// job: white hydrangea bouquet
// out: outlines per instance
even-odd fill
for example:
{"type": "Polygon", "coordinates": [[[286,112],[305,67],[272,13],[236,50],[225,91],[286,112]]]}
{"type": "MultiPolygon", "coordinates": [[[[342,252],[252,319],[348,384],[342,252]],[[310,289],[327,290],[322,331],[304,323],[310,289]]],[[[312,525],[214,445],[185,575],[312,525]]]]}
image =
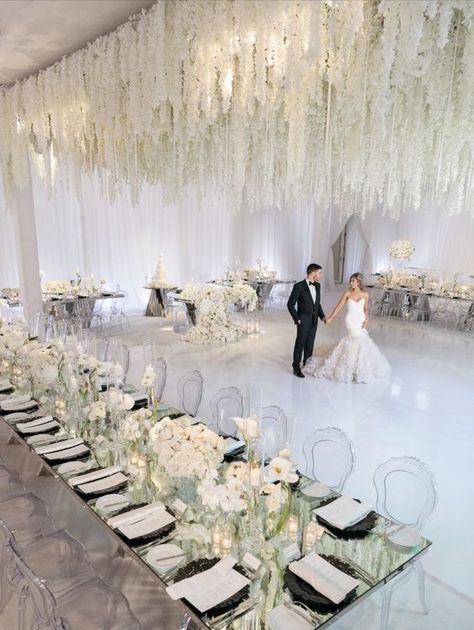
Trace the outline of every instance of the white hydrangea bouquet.
{"type": "Polygon", "coordinates": [[[399,260],[410,260],[415,252],[415,247],[414,243],[408,240],[400,239],[392,242],[389,249],[389,253],[390,257],[399,260]]]}

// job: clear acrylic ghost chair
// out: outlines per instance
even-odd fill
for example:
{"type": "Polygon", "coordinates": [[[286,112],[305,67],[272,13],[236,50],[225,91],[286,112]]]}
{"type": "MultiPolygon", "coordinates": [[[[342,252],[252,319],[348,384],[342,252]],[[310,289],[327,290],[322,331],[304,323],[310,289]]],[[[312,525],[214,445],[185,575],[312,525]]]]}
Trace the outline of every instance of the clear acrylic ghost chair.
{"type": "Polygon", "coordinates": [[[130,324],[128,318],[125,311],[126,308],[127,294],[118,287],[116,290],[121,294],[117,295],[112,298],[110,308],[107,314],[110,326],[118,325],[122,329],[124,322],[130,328],[130,324]]]}
{"type": "MultiPolygon", "coordinates": [[[[411,527],[421,531],[427,519],[434,510],[437,502],[437,492],[434,476],[424,463],[415,457],[401,456],[391,458],[380,465],[375,471],[373,479],[377,495],[376,508],[377,512],[402,526],[411,527]]],[[[425,596],[425,578],[422,563],[419,559],[407,569],[397,578],[387,583],[382,590],[381,630],[387,630],[391,599],[394,590],[408,579],[413,571],[416,571],[418,579],[419,598],[424,613],[428,614],[428,608],[425,596]]]]}
{"type": "Polygon", "coordinates": [[[371,316],[383,316],[384,304],[385,304],[384,299],[387,292],[384,288],[380,287],[375,287],[370,290],[369,305],[369,311],[371,316]]]}
{"type": "Polygon", "coordinates": [[[264,450],[265,459],[269,458],[273,458],[277,456],[280,450],[284,448],[288,440],[288,417],[284,410],[278,406],[266,406],[262,408],[261,420],[262,446],[264,450]]]}
{"type": "Polygon", "coordinates": [[[65,530],[60,530],[24,545],[20,545],[22,557],[31,569],[48,587],[55,597],[89,580],[96,575],[90,561],[85,547],[65,530]]]}
{"type": "Polygon", "coordinates": [[[28,564],[20,550],[11,545],[12,560],[17,569],[9,581],[19,594],[18,617],[18,630],[41,630],[71,630],[77,628],[92,630],[140,630],[141,626],[130,610],[128,600],[119,592],[111,587],[99,577],[95,576],[73,589],[54,595],[46,584],[28,564]]]}
{"type": "Polygon", "coordinates": [[[183,375],[178,382],[177,389],[180,408],[183,412],[192,417],[196,416],[202,399],[203,387],[203,378],[201,372],[197,370],[195,370],[183,375]]]}
{"type": "Polygon", "coordinates": [[[213,396],[210,401],[211,416],[214,424],[217,428],[219,433],[224,436],[235,436],[237,432],[237,424],[231,419],[234,417],[243,417],[244,413],[244,397],[240,390],[236,387],[232,386],[219,389],[213,396]]]}
{"type": "Polygon", "coordinates": [[[28,492],[15,497],[12,497],[0,503],[0,513],[2,519],[16,541],[20,545],[25,545],[38,539],[52,534],[58,529],[50,518],[49,509],[46,503],[42,499],[28,492]]]}
{"type": "Polygon", "coordinates": [[[304,441],[303,450],[306,466],[305,474],[309,477],[325,484],[337,492],[342,492],[348,478],[354,469],[355,459],[352,443],[346,434],[336,427],[326,427],[315,431],[304,441]]]}
{"type": "Polygon", "coordinates": [[[162,400],[164,389],[166,384],[167,374],[167,365],[165,360],[161,357],[154,360],[154,368],[156,376],[155,385],[155,395],[158,400],[162,400]]]}
{"type": "Polygon", "coordinates": [[[130,365],[130,351],[128,346],[120,341],[115,339],[109,341],[107,353],[107,361],[120,366],[122,370],[122,379],[125,384],[130,365]]]}

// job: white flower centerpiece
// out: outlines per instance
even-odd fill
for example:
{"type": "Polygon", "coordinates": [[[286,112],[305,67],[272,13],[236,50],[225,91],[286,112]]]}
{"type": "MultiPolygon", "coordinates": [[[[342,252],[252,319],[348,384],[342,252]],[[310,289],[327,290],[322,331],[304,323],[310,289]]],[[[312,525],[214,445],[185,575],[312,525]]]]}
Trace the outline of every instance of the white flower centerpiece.
{"type": "Polygon", "coordinates": [[[197,480],[205,478],[217,479],[217,469],[223,459],[225,447],[223,438],[202,424],[191,425],[189,420],[183,421],[175,420],[165,417],[151,428],[149,436],[149,450],[156,458],[158,466],[171,478],[177,483],[178,494],[182,494],[184,500],[191,501],[195,499],[197,480]]]}
{"type": "Polygon", "coordinates": [[[395,266],[400,267],[404,263],[410,261],[412,256],[415,252],[415,247],[414,243],[408,240],[404,239],[399,239],[392,242],[389,249],[389,253],[390,257],[395,264],[395,266]]]}
{"type": "Polygon", "coordinates": [[[254,289],[247,285],[240,283],[231,286],[221,287],[202,284],[195,284],[187,285],[181,295],[182,299],[193,303],[197,312],[197,324],[188,333],[185,339],[189,342],[199,344],[214,344],[235,342],[245,334],[243,328],[231,322],[228,312],[229,305],[234,304],[249,310],[254,310],[257,303],[257,295],[254,289]]]}

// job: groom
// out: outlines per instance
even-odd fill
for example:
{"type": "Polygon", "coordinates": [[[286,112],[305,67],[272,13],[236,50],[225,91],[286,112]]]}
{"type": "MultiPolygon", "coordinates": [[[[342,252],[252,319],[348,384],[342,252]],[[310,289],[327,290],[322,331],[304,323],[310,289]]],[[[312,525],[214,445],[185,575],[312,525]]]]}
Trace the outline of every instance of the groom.
{"type": "Polygon", "coordinates": [[[307,275],[306,279],[295,284],[293,288],[287,304],[288,309],[297,327],[297,334],[294,347],[293,358],[293,374],[298,377],[304,378],[301,368],[301,359],[303,353],[303,366],[312,355],[319,317],[326,324],[326,318],[320,303],[320,286],[319,281],[322,274],[322,267],[312,262],[307,268],[307,275]]]}

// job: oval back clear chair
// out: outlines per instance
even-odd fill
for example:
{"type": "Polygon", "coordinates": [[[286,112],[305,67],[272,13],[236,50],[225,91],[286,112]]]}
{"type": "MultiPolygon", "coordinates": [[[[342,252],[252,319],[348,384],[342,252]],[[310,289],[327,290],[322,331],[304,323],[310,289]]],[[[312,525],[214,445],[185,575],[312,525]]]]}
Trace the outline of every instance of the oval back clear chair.
{"type": "Polygon", "coordinates": [[[232,419],[234,417],[243,417],[244,413],[244,397],[240,390],[234,386],[219,389],[213,396],[210,401],[210,406],[213,422],[221,435],[234,437],[237,432],[237,426],[232,419]]]}
{"type": "Polygon", "coordinates": [[[203,378],[201,372],[196,370],[187,373],[179,379],[177,387],[180,409],[188,415],[192,417],[196,416],[202,399],[203,387],[203,378]]]}
{"type": "Polygon", "coordinates": [[[158,400],[162,400],[164,389],[166,384],[167,374],[167,365],[165,359],[159,357],[154,362],[154,367],[156,375],[155,388],[155,395],[158,400]]]}
{"type": "Polygon", "coordinates": [[[305,474],[309,477],[325,484],[337,492],[342,492],[348,478],[354,469],[355,457],[351,441],[345,433],[336,427],[327,427],[316,430],[304,441],[303,450],[306,466],[305,474]]]}
{"type": "MultiPolygon", "coordinates": [[[[377,467],[374,474],[373,479],[377,495],[376,508],[378,512],[402,526],[412,527],[421,530],[430,514],[434,511],[437,501],[437,491],[434,476],[425,464],[415,457],[401,456],[391,458],[377,467]]],[[[397,578],[392,580],[385,585],[382,590],[381,630],[387,630],[392,595],[394,590],[408,579],[413,571],[417,572],[419,600],[424,613],[428,614],[428,608],[425,596],[425,575],[421,560],[417,560],[397,578]]]]}
{"type": "Polygon", "coordinates": [[[426,520],[435,508],[437,500],[437,494],[434,477],[425,464],[415,457],[402,456],[391,458],[382,464],[378,466],[374,474],[373,480],[377,494],[376,508],[379,513],[400,524],[412,527],[421,530],[426,520]],[[396,506],[396,501],[391,498],[395,492],[400,498],[400,505],[396,506]],[[396,514],[397,506],[400,510],[396,514]]]}
{"type": "Polygon", "coordinates": [[[260,427],[262,435],[261,440],[261,447],[266,458],[272,459],[277,456],[280,450],[284,448],[288,441],[288,417],[284,410],[278,406],[273,405],[262,407],[261,420],[260,427]]]}
{"type": "Polygon", "coordinates": [[[73,588],[54,594],[24,559],[21,549],[16,548],[15,542],[9,544],[9,566],[13,565],[15,570],[9,571],[7,576],[9,584],[19,595],[18,609],[18,630],[28,630],[35,628],[47,628],[51,630],[64,630],[68,628],[88,628],[93,619],[94,626],[103,630],[140,630],[141,626],[131,611],[128,601],[124,595],[95,575],[88,580],[73,588]]]}

